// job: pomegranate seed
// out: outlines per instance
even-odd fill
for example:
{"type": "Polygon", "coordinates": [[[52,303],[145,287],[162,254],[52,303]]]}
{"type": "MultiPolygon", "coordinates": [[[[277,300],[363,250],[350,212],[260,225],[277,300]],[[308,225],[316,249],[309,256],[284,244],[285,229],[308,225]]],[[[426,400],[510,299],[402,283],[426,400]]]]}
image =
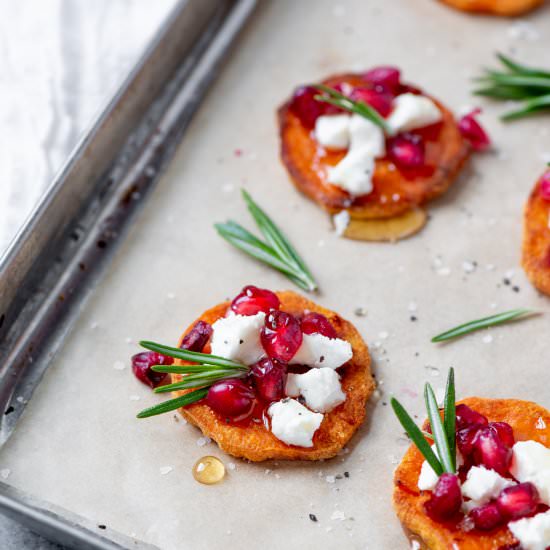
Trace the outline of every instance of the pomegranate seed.
{"type": "Polygon", "coordinates": [[[173,358],[151,351],[136,354],[131,358],[132,364],[132,370],[137,379],[153,388],[159,386],[167,376],[167,374],[153,371],[151,367],[155,365],[171,365],[173,362],[173,358]]]}
{"type": "Polygon", "coordinates": [[[239,379],[229,379],[220,381],[213,384],[209,389],[206,399],[207,404],[216,412],[223,416],[232,418],[243,417],[251,413],[254,405],[255,394],[252,389],[239,379]]]}
{"type": "Polygon", "coordinates": [[[449,519],[459,512],[462,504],[462,496],[459,481],[456,475],[448,473],[444,473],[439,478],[430,498],[425,504],[425,508],[428,516],[434,520],[439,521],[449,519]]]}
{"type": "Polygon", "coordinates": [[[475,118],[481,111],[481,109],[475,109],[475,110],[461,118],[458,124],[459,130],[463,137],[469,141],[473,149],[477,151],[482,151],[488,148],[491,144],[490,138],[475,118]]]}
{"type": "Polygon", "coordinates": [[[318,101],[313,98],[321,92],[310,86],[302,86],[296,90],[290,103],[289,109],[297,116],[306,128],[313,128],[318,117],[327,114],[342,112],[339,108],[333,106],[327,103],[318,101]]]}
{"type": "Polygon", "coordinates": [[[488,427],[485,427],[480,429],[476,436],[473,444],[474,448],[474,459],[477,464],[482,464],[488,468],[494,470],[503,476],[507,475],[512,456],[512,452],[510,448],[505,445],[496,433],[496,431],[488,427]]]}
{"type": "Polygon", "coordinates": [[[496,501],[500,513],[508,520],[516,520],[533,514],[536,510],[539,499],[539,495],[535,486],[529,482],[525,482],[505,489],[501,492],[496,501]]]}
{"type": "Polygon", "coordinates": [[[328,319],[324,315],[313,312],[309,312],[301,319],[301,329],[304,334],[311,334],[318,333],[332,339],[338,338],[335,330],[328,319]]]}
{"type": "Polygon", "coordinates": [[[389,157],[398,168],[406,170],[418,168],[424,166],[425,158],[424,144],[419,135],[404,133],[389,139],[387,144],[389,157]]]}
{"type": "Polygon", "coordinates": [[[261,332],[261,339],[262,345],[268,356],[279,360],[288,363],[296,353],[302,342],[303,337],[300,325],[297,319],[288,313],[277,310],[273,310],[266,316],[265,325],[261,332]]]}
{"type": "Polygon", "coordinates": [[[283,398],[285,394],[285,389],[287,374],[286,366],[276,359],[264,358],[251,368],[251,372],[258,396],[264,401],[269,402],[277,401],[283,398]]]}
{"type": "Polygon", "coordinates": [[[496,503],[492,502],[473,509],[470,513],[469,516],[473,521],[476,528],[482,530],[491,530],[498,526],[502,525],[505,521],[499,510],[499,509],[496,503]]]}
{"type": "Polygon", "coordinates": [[[456,435],[457,445],[463,457],[469,457],[473,452],[475,439],[478,433],[483,426],[479,424],[474,424],[458,430],[456,435]]]}
{"type": "Polygon", "coordinates": [[[465,404],[460,404],[456,406],[456,424],[457,430],[473,425],[487,425],[488,421],[486,417],[477,412],[473,410],[465,404]]]}
{"type": "Polygon", "coordinates": [[[386,117],[391,111],[393,98],[392,94],[384,90],[377,90],[366,88],[355,88],[349,97],[355,101],[362,101],[376,110],[381,116],[386,117]]]}
{"type": "Polygon", "coordinates": [[[189,333],[184,337],[180,346],[181,349],[197,352],[202,352],[205,346],[212,334],[212,327],[207,323],[201,320],[198,320],[189,333]]]}
{"type": "Polygon", "coordinates": [[[493,430],[503,443],[508,447],[513,447],[515,440],[512,427],[508,423],[504,422],[490,422],[488,425],[489,428],[493,430]]]}
{"type": "Polygon", "coordinates": [[[391,66],[379,66],[373,68],[365,73],[364,72],[363,78],[374,86],[380,86],[396,94],[400,86],[400,71],[398,68],[391,66]]]}
{"type": "Polygon", "coordinates": [[[260,312],[268,313],[272,309],[278,309],[281,304],[276,294],[269,290],[265,289],[261,289],[252,285],[248,285],[235,297],[231,304],[231,309],[237,314],[246,316],[255,315],[260,312]]]}
{"type": "Polygon", "coordinates": [[[550,201],[550,171],[547,171],[543,176],[541,181],[540,188],[540,193],[543,199],[547,201],[550,201]]]}

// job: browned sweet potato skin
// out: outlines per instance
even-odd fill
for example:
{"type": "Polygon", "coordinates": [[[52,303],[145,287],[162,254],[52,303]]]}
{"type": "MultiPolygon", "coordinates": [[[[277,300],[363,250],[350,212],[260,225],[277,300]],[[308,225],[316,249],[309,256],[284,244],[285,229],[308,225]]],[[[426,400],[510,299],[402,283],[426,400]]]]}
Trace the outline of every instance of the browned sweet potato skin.
{"type": "MultiPolygon", "coordinates": [[[[370,369],[370,358],[367,347],[355,327],[335,313],[320,306],[298,294],[291,291],[276,292],[281,302],[281,309],[295,315],[302,315],[306,309],[323,314],[328,318],[335,329],[339,338],[345,339],[351,344],[353,351],[353,359],[340,370],[342,388],[346,395],[346,401],[326,415],[313,440],[314,446],[310,448],[290,446],[280,441],[262,424],[251,423],[245,426],[228,424],[207,405],[201,402],[180,409],[181,414],[192,423],[200,428],[205,435],[216,441],[222,450],[234,456],[254,461],[261,461],[271,459],[294,460],[319,460],[333,457],[344,447],[364,420],[366,412],[366,403],[375,386],[370,369]]],[[[196,320],[202,320],[211,324],[225,315],[230,302],[225,302],[206,311],[196,320]]],[[[174,382],[181,379],[181,375],[171,375],[174,382]]],[[[192,327],[194,323],[182,334],[182,339],[192,327]]],[[[174,392],[176,396],[186,392],[174,392]]],[[[177,360],[175,364],[186,364],[177,360]]]]}
{"type": "Polygon", "coordinates": [[[543,4],[543,0],[441,0],[446,4],[463,11],[493,14],[503,16],[511,16],[520,15],[530,11],[543,4]]]}
{"type": "Polygon", "coordinates": [[[531,282],[543,293],[550,295],[550,230],[549,226],[550,210],[550,202],[543,199],[540,192],[541,180],[539,180],[532,191],[525,208],[524,217],[522,264],[524,269],[531,282]]]}
{"type": "MultiPolygon", "coordinates": [[[[290,110],[288,102],[281,106],[278,112],[281,146],[281,158],[293,182],[298,189],[330,213],[335,213],[344,209],[348,210],[353,218],[380,218],[393,217],[422,204],[442,194],[455,179],[470,153],[470,147],[461,135],[452,113],[434,98],[443,115],[443,120],[434,130],[435,136],[426,133],[425,139],[426,151],[426,164],[432,168],[429,173],[406,179],[388,159],[377,159],[375,169],[372,194],[352,198],[345,190],[326,182],[326,167],[336,165],[344,156],[345,152],[327,151],[316,143],[310,132],[290,110]],[[399,196],[399,200],[394,201],[393,196],[399,196]]],[[[345,81],[354,86],[366,85],[358,74],[342,74],[325,79],[324,84],[332,86],[339,82],[345,81]]]]}
{"type": "MultiPolygon", "coordinates": [[[[393,501],[396,512],[405,529],[419,538],[428,550],[450,550],[454,548],[461,550],[497,550],[506,545],[516,542],[510,531],[505,527],[486,533],[477,530],[466,532],[434,522],[426,515],[423,504],[428,498],[429,493],[422,494],[418,489],[417,485],[423,459],[421,454],[414,445],[410,446],[394,475],[394,488],[393,501]]],[[[488,399],[473,397],[460,401],[484,415],[491,421],[503,421],[509,423],[513,428],[516,440],[535,440],[546,446],[550,446],[550,412],[533,402],[510,399],[488,399]],[[548,426],[541,430],[535,427],[540,417],[548,426]]]]}

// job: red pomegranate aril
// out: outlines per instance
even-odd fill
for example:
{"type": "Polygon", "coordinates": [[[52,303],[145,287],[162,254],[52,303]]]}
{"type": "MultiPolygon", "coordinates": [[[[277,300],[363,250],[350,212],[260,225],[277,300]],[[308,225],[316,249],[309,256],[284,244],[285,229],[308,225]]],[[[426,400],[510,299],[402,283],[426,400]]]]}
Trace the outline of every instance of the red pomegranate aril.
{"type": "Polygon", "coordinates": [[[251,373],[258,397],[268,403],[282,399],[285,395],[285,388],[287,376],[287,370],[286,365],[276,359],[264,358],[251,368],[251,373]]]}
{"type": "Polygon", "coordinates": [[[338,338],[336,332],[327,317],[321,314],[313,312],[309,312],[301,319],[301,329],[304,334],[311,334],[318,333],[332,339],[338,338]]]}
{"type": "Polygon", "coordinates": [[[350,95],[349,97],[355,101],[362,101],[377,111],[380,115],[384,117],[388,116],[392,109],[393,95],[383,90],[380,91],[368,88],[355,88],[350,95]]]}
{"type": "Polygon", "coordinates": [[[543,176],[541,181],[540,188],[540,193],[542,198],[547,201],[550,201],[550,171],[547,171],[543,176]]]}
{"type": "Polygon", "coordinates": [[[237,314],[246,316],[255,315],[260,312],[268,313],[270,310],[279,308],[280,302],[276,294],[269,290],[265,289],[261,289],[252,285],[248,285],[235,297],[231,304],[231,309],[237,314]]]}
{"type": "Polygon", "coordinates": [[[396,94],[400,86],[400,71],[397,67],[391,66],[379,66],[371,69],[365,73],[364,72],[363,78],[368,82],[374,86],[380,86],[396,94]]]}
{"type": "Polygon", "coordinates": [[[508,474],[510,462],[512,457],[512,450],[504,444],[495,431],[488,427],[481,428],[475,438],[473,445],[474,449],[473,453],[476,464],[483,464],[486,468],[491,469],[504,476],[508,474]]]}
{"type": "Polygon", "coordinates": [[[458,123],[459,130],[463,137],[470,142],[473,149],[477,151],[482,151],[487,149],[491,144],[490,138],[480,124],[475,118],[481,111],[480,109],[475,109],[475,110],[461,118],[458,123]]]}
{"type": "Polygon", "coordinates": [[[496,502],[491,502],[471,510],[469,516],[472,520],[476,528],[482,530],[491,530],[505,523],[505,519],[500,512],[496,502]]]}
{"type": "Polygon", "coordinates": [[[495,432],[503,443],[508,447],[513,447],[515,440],[512,427],[508,423],[504,422],[490,422],[487,426],[495,432]]]}
{"type": "Polygon", "coordinates": [[[460,511],[462,503],[462,496],[459,481],[456,475],[448,473],[444,473],[439,478],[430,498],[425,504],[426,511],[429,517],[437,521],[442,521],[450,519],[460,511]]]}
{"type": "Polygon", "coordinates": [[[474,424],[487,425],[487,418],[478,412],[471,409],[468,405],[461,404],[456,406],[456,429],[460,430],[474,424]]]}
{"type": "Polygon", "coordinates": [[[497,498],[496,503],[501,514],[508,520],[515,520],[532,515],[536,511],[540,497],[536,488],[530,481],[509,487],[503,490],[497,498]]]}
{"type": "Polygon", "coordinates": [[[153,371],[151,367],[155,365],[171,365],[173,362],[173,358],[151,351],[136,354],[131,358],[132,366],[132,370],[137,379],[152,388],[159,386],[166,378],[168,374],[153,371]]]}
{"type": "Polygon", "coordinates": [[[261,343],[268,356],[279,360],[288,363],[297,352],[302,342],[303,337],[299,321],[295,317],[288,313],[277,310],[273,310],[266,316],[265,325],[261,332],[261,343]]]}
{"type": "Polygon", "coordinates": [[[475,439],[478,433],[483,426],[479,424],[474,424],[461,429],[457,431],[456,438],[458,448],[463,457],[469,457],[473,452],[475,439]]]}
{"type": "Polygon", "coordinates": [[[183,339],[179,347],[182,349],[197,352],[202,352],[204,348],[211,336],[213,331],[211,325],[201,320],[198,320],[189,332],[183,339]]]}
{"type": "Polygon", "coordinates": [[[325,102],[317,101],[314,96],[319,95],[319,91],[311,86],[302,86],[295,91],[289,106],[290,111],[296,115],[305,127],[309,129],[313,128],[318,117],[327,114],[331,114],[341,112],[339,108],[333,106],[325,102]]]}
{"type": "Polygon", "coordinates": [[[216,412],[225,417],[234,418],[241,418],[252,412],[255,396],[254,391],[242,381],[238,379],[230,379],[217,382],[210,387],[206,399],[206,403],[216,412]]]}
{"type": "Polygon", "coordinates": [[[419,168],[423,166],[425,162],[425,155],[424,144],[420,136],[407,133],[405,133],[389,139],[387,144],[388,148],[388,156],[399,169],[407,170],[419,168]]]}

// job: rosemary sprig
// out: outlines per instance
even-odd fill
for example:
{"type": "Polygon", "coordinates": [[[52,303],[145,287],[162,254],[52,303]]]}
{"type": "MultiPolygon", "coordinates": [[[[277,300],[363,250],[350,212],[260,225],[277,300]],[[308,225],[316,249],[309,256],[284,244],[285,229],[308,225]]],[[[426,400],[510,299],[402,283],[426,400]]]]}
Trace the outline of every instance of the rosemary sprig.
{"type": "Polygon", "coordinates": [[[444,402],[444,417],[442,421],[433,389],[430,384],[426,383],[424,392],[426,407],[431,428],[433,434],[424,434],[396,398],[391,398],[391,405],[399,421],[415,445],[438,476],[445,472],[456,473],[456,450],[455,417],[456,413],[454,400],[455,396],[454,369],[451,368],[448,375],[446,392],[444,402]],[[427,436],[434,441],[439,457],[435,455],[430,444],[426,440],[427,436]]]}
{"type": "Polygon", "coordinates": [[[515,309],[465,323],[444,332],[435,336],[430,340],[433,342],[441,342],[459,337],[475,331],[509,322],[530,315],[537,313],[527,309],[515,309]]]}
{"type": "Polygon", "coordinates": [[[500,116],[502,120],[511,120],[521,118],[531,114],[535,114],[550,109],[550,70],[546,70],[523,65],[499,53],[497,57],[504,67],[505,71],[485,69],[483,76],[475,79],[481,86],[472,92],[476,95],[484,96],[499,100],[512,100],[522,102],[522,106],[518,109],[507,112],[500,116]]]}
{"type": "Polygon", "coordinates": [[[260,261],[279,271],[301,288],[308,291],[315,291],[318,287],[311,273],[300,256],[279,228],[251,197],[246,191],[242,189],[242,195],[253,218],[264,237],[266,242],[262,241],[237,223],[230,220],[225,223],[214,224],[218,234],[234,246],[260,261]]]}
{"type": "Polygon", "coordinates": [[[246,366],[234,361],[213,355],[196,352],[164,345],[148,341],[141,341],[140,345],[145,348],[171,357],[195,363],[196,364],[187,366],[175,365],[156,365],[151,368],[156,372],[180,374],[184,375],[181,381],[161,386],[155,389],[155,394],[187,389],[196,389],[181,396],[164,402],[141,411],[136,417],[144,418],[168,412],[188,405],[203,398],[207,395],[209,387],[214,383],[221,380],[232,378],[241,378],[247,375],[250,369],[246,366]]]}
{"type": "Polygon", "coordinates": [[[335,106],[352,113],[356,113],[377,125],[385,132],[389,133],[389,128],[385,120],[377,111],[367,104],[361,101],[355,101],[333,89],[324,85],[315,85],[313,87],[324,93],[319,95],[313,96],[315,100],[328,103],[335,106]]]}

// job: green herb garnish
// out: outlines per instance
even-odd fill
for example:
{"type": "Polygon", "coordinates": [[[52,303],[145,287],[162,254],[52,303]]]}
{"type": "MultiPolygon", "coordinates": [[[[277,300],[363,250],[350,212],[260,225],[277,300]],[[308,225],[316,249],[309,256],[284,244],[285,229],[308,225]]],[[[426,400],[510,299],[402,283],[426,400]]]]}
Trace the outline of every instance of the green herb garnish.
{"type": "Polygon", "coordinates": [[[506,113],[501,116],[501,120],[511,120],[550,110],[550,70],[529,67],[514,61],[502,54],[496,55],[506,70],[502,71],[486,69],[484,75],[476,79],[480,87],[473,92],[474,94],[488,97],[499,100],[510,100],[522,102],[521,108],[506,113]]]}
{"type": "Polygon", "coordinates": [[[214,225],[219,235],[233,245],[251,256],[275,269],[283,274],[301,288],[308,291],[315,291],[318,287],[311,273],[299,255],[279,228],[263,210],[257,205],[246,191],[242,189],[242,195],[253,218],[264,237],[265,242],[255,236],[234,221],[214,225]]]}
{"type": "Polygon", "coordinates": [[[530,315],[537,313],[527,309],[515,309],[513,310],[507,311],[487,317],[465,323],[435,336],[430,340],[433,342],[441,342],[459,337],[475,331],[509,322],[530,315]]]}
{"type": "Polygon", "coordinates": [[[241,378],[247,376],[250,369],[246,366],[234,361],[217,356],[167,346],[148,341],[141,341],[140,346],[167,356],[196,363],[190,366],[170,365],[156,365],[150,368],[157,372],[180,374],[185,375],[181,381],[156,388],[154,393],[164,393],[178,390],[199,388],[184,395],[164,402],[141,411],[136,417],[144,418],[168,412],[190,404],[206,397],[209,387],[217,381],[232,378],[241,378]]]}
{"type": "Polygon", "coordinates": [[[367,104],[361,101],[355,101],[333,89],[324,85],[314,85],[313,87],[324,93],[319,95],[313,96],[315,100],[328,103],[335,106],[352,113],[355,113],[365,118],[380,127],[384,132],[389,133],[389,128],[385,120],[377,111],[367,104]]]}
{"type": "Polygon", "coordinates": [[[432,432],[431,437],[434,441],[439,457],[435,455],[430,444],[426,441],[426,437],[398,400],[392,397],[391,402],[392,407],[399,421],[415,445],[438,476],[444,473],[456,473],[456,442],[455,425],[456,419],[455,400],[454,368],[451,368],[449,372],[443,410],[444,410],[444,417],[442,421],[433,389],[429,383],[425,384],[424,393],[426,408],[432,432]]]}

